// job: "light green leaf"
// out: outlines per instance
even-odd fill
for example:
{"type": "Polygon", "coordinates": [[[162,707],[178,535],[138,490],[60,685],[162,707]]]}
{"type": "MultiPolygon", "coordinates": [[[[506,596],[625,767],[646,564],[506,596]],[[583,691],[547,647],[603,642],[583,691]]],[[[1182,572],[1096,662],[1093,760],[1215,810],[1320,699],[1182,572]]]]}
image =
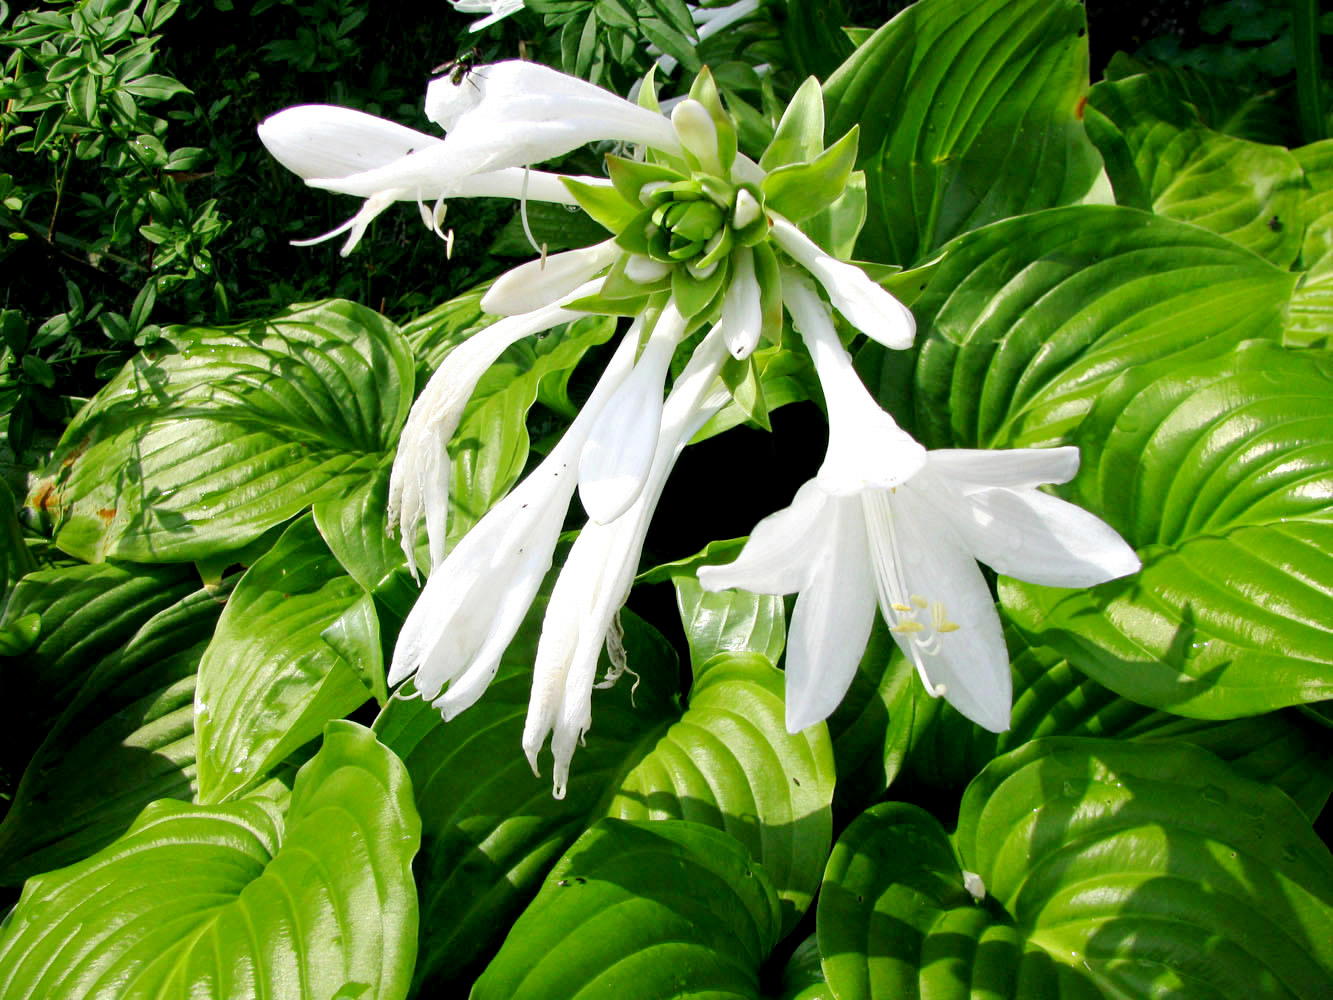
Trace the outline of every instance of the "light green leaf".
{"type": "Polygon", "coordinates": [[[606,814],[628,819],[682,818],[720,828],[740,840],[770,876],[782,902],[783,933],[793,929],[813,899],[832,838],[833,758],[826,734],[820,726],[792,735],[785,730],[784,675],[758,654],[720,654],[699,667],[685,712],[621,780],[606,814]]]}
{"type": "Polygon", "coordinates": [[[912,306],[919,324],[914,406],[917,436],[931,446],[1008,447],[1066,444],[1108,384],[1125,369],[1158,361],[1162,370],[1225,353],[1246,339],[1280,337],[1281,311],[1298,280],[1233,243],[1194,227],[1139,211],[1113,206],[1081,206],[1043,212],[996,224],[957,240],[932,272],[928,286],[912,306]]]}
{"type": "MultiPolygon", "coordinates": [[[[1205,116],[1225,127],[1239,125],[1214,104],[1192,102],[1210,97],[1222,102],[1228,99],[1200,76],[1164,70],[1100,83],[1090,93],[1089,104],[1102,117],[1091,133],[1107,155],[1108,170],[1117,193],[1133,192],[1127,203],[1210,230],[1248,248],[1284,268],[1293,265],[1300,249],[1303,227],[1301,166],[1287,149],[1242,138],[1207,126],[1205,116]]],[[[1237,103],[1239,116],[1248,105],[1237,95],[1228,95],[1237,103]]]]}
{"type": "Polygon", "coordinates": [[[720,653],[756,653],[764,657],[771,666],[778,663],[785,644],[785,610],[782,596],[752,594],[746,591],[731,590],[714,593],[704,591],[691,572],[672,576],[677,602],[689,647],[691,664],[698,668],[720,653]]]}
{"type": "Polygon", "coordinates": [[[46,476],[37,483],[29,503],[54,510],[59,519],[56,541],[62,549],[90,562],[110,558],[152,562],[193,560],[240,547],[319,500],[355,486],[370,474],[396,438],[410,406],[414,386],[412,358],[398,331],[378,314],[348,302],[334,301],[295,309],[274,319],[222,329],[176,328],[133,360],[85,407],[66,430],[46,476]]]}
{"type": "Polygon", "coordinates": [[[605,819],[578,839],[546,878],[534,902],[516,922],[502,949],[473,988],[473,1000],[532,998],[560,1000],[598,996],[695,996],[751,998],[759,991],[758,969],[780,936],[777,900],[762,868],[753,864],[742,846],[724,833],[689,822],[632,823],[605,819]]]}
{"type": "Polygon", "coordinates": [[[852,824],[833,851],[817,911],[818,940],[828,981],[838,997],[964,997],[979,989],[994,997],[1323,996],[1333,969],[1333,859],[1292,803],[1280,792],[1238,776],[1223,762],[1196,747],[1140,745],[1091,740],[1040,740],[995,761],[966,791],[953,844],[935,819],[916,807],[899,803],[878,804],[852,824]]]}
{"type": "Polygon", "coordinates": [[[353,711],[372,694],[361,678],[383,673],[382,661],[353,665],[342,654],[357,647],[364,658],[381,658],[378,640],[336,645],[324,637],[366,594],[357,582],[345,574],[318,534],[311,517],[293,523],[271,551],[247,570],[231,597],[199,666],[196,713],[199,801],[212,804],[232,798],[255,783],[294,750],[319,735],[327,722],[353,711]]]}
{"type": "Polygon", "coordinates": [[[1099,177],[1102,165],[1077,116],[1089,84],[1084,6],[1073,0],[990,0],[962,5],[951,0],[922,0],[903,11],[851,54],[824,86],[828,135],[841,136],[857,122],[861,125],[859,168],[865,170],[870,211],[856,251],[863,259],[906,265],[920,260],[955,236],[1002,218],[1084,200],[1099,177]]]}
{"type": "Polygon", "coordinates": [[[1020,626],[1066,655],[1085,672],[1125,697],[1182,715],[1200,718],[1232,718],[1333,697],[1333,636],[1327,628],[1328,596],[1333,586],[1333,366],[1324,352],[1294,352],[1257,342],[1233,354],[1160,373],[1131,371],[1111,385],[1079,433],[1085,464],[1072,489],[1082,502],[1108,519],[1140,553],[1145,567],[1139,575],[1084,591],[1061,591],[1003,579],[1000,595],[1020,626]]]}
{"type": "Polygon", "coordinates": [[[33,614],[40,617],[40,631],[36,644],[24,650],[20,657],[2,663],[5,676],[4,725],[0,727],[0,741],[6,765],[17,775],[27,764],[28,758],[90,677],[100,666],[113,660],[147,621],[198,589],[199,581],[187,567],[124,567],[108,564],[33,571],[18,582],[0,624],[3,629],[33,614]]]}
{"type": "Polygon", "coordinates": [[[194,708],[195,672],[231,586],[225,585],[218,590],[196,590],[146,620],[121,649],[112,649],[93,661],[92,670],[74,698],[51,727],[25,771],[0,829],[0,882],[16,886],[30,876],[81,860],[120,836],[144,807],[158,798],[191,799],[195,790],[194,708]]]}
{"type": "Polygon", "coordinates": [[[272,799],[254,798],[219,806],[196,806],[165,800],[147,807],[123,838],[82,863],[31,879],[0,932],[0,994],[59,1000],[126,1000],[131,997],[354,997],[394,1000],[406,996],[416,948],[417,910],[410,865],[421,836],[408,777],[400,762],[360,726],[339,721],[329,726],[323,748],[298,774],[285,816],[272,799]]]}
{"type": "Polygon", "coordinates": [[[423,915],[434,931],[423,947],[418,986],[442,983],[493,945],[479,928],[505,927],[557,857],[597,817],[682,818],[715,826],[739,837],[772,876],[783,901],[782,919],[793,924],[816,886],[831,837],[832,758],[822,726],[794,736],[784,731],[783,675],[758,656],[719,656],[708,664],[683,711],[677,703],[678,667],[666,641],[628,612],[622,612],[629,671],[612,689],[593,691],[593,726],[574,760],[565,800],[552,800],[549,777],[534,778],[520,749],[541,608],[533,610],[482,700],[448,724],[418,699],[391,701],[375,725],[384,740],[404,757],[418,790],[428,844],[419,868],[423,915]]]}

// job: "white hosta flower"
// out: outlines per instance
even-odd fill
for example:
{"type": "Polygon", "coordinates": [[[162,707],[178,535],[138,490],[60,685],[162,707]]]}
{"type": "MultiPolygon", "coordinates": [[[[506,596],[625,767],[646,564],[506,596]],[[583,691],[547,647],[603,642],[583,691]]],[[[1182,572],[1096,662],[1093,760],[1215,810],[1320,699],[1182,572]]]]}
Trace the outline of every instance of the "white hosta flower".
{"type": "Polygon", "coordinates": [[[542,308],[572,293],[578,287],[612,264],[620,251],[613,239],[602,243],[533,260],[513,268],[497,278],[480,300],[483,311],[497,315],[514,315],[542,308]]]}
{"type": "Polygon", "coordinates": [[[431,575],[399,635],[388,675],[390,685],[415,675],[417,691],[450,719],[475,702],[493,679],[503,653],[515,635],[550,565],[576,481],[577,456],[587,440],[599,411],[631,369],[636,345],[634,337],[625,337],[583,409],[545,460],[476,524],[431,575]]]}
{"type": "Polygon", "coordinates": [[[832,304],[854,327],[884,346],[893,349],[904,349],[911,346],[915,333],[915,320],[911,312],[891,294],[873,281],[860,268],[830,256],[791,223],[779,216],[771,216],[773,238],[791,257],[817,279],[827,293],[832,304]]]}
{"type": "Polygon", "coordinates": [[[633,581],[649,522],[668,475],[682,447],[728,398],[716,385],[726,345],[715,328],[697,348],[666,399],[648,481],[636,500],[621,516],[605,524],[589,521],[572,547],[547,605],[534,668],[533,685],[522,745],[535,774],[540,773],[536,759],[549,734],[554,761],[553,795],[563,799],[573,753],[591,724],[591,698],[599,655],[633,581]]]}
{"type": "Polygon", "coordinates": [[[483,18],[469,25],[469,32],[477,32],[523,9],[524,0],[448,0],[451,6],[461,14],[484,14],[483,18]]]}
{"type": "Polygon", "coordinates": [[[600,413],[592,438],[581,455],[579,467],[579,494],[584,507],[594,522],[606,523],[622,515],[640,494],[647,480],[657,448],[663,410],[663,392],[670,361],[685,332],[686,323],[673,302],[669,300],[653,329],[632,373],[600,413]]]}
{"type": "Polygon", "coordinates": [[[880,412],[859,380],[814,292],[784,276],[784,294],[813,357],[829,408],[830,444],[819,474],[800,488],[791,506],[759,522],[735,563],[700,568],[698,578],[706,590],[740,588],[767,594],[799,593],[790,627],[786,660],[788,730],[796,732],[829,716],[846,692],[868,640],[876,605],[930,694],[946,697],[964,716],[993,731],[1008,729],[1011,697],[1009,661],[998,616],[977,560],[1001,573],[1048,586],[1089,586],[1137,571],[1140,564],[1132,549],[1104,522],[1078,507],[1038,491],[1039,484],[1067,482],[1078,469],[1077,448],[925,451],[880,412]]]}
{"type": "MultiPolygon", "coordinates": [[[[451,197],[485,196],[518,198],[572,205],[577,203],[558,175],[527,169],[528,165],[558,157],[590,141],[606,138],[652,144],[661,149],[680,150],[671,121],[593,85],[540,65],[516,60],[476,68],[467,74],[450,74],[432,81],[427,91],[427,116],[449,132],[441,139],[349,109],[319,105],[290,108],[269,117],[259,128],[260,138],[279,161],[315,187],[368,199],[365,207],[346,223],[310,243],[352,231],[343,253],[349,253],[374,217],[395,200],[435,201],[451,197]]],[[[584,184],[607,185],[605,178],[578,177],[584,184]]]]}
{"type": "MultiPolygon", "coordinates": [[[[391,528],[398,526],[409,567],[416,572],[415,545],[418,523],[424,514],[430,541],[432,566],[438,565],[443,558],[447,527],[447,506],[450,466],[446,449],[479,379],[509,346],[527,336],[583,316],[554,304],[528,313],[501,319],[465,340],[447,356],[414,403],[401,434],[391,473],[388,501],[388,521],[391,528]]],[[[575,296],[596,290],[596,281],[576,290],[575,296]]]]}

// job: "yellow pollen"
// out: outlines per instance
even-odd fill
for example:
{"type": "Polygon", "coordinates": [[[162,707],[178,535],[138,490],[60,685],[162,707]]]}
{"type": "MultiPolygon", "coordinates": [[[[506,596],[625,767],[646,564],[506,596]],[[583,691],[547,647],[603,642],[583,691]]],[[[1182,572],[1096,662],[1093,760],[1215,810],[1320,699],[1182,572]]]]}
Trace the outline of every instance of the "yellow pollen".
{"type": "Polygon", "coordinates": [[[926,598],[919,595],[914,594],[910,596],[913,603],[917,608],[925,609],[928,606],[929,602],[926,598]]]}
{"type": "Polygon", "coordinates": [[[960,627],[957,623],[946,622],[936,627],[936,631],[942,633],[948,633],[959,630],[960,627]]]}
{"type": "Polygon", "coordinates": [[[895,602],[891,606],[893,610],[900,612],[912,612],[913,608],[909,605],[895,602]]]}
{"type": "Polygon", "coordinates": [[[891,631],[903,633],[916,633],[924,631],[925,626],[919,622],[912,620],[907,620],[891,626],[891,631]]]}

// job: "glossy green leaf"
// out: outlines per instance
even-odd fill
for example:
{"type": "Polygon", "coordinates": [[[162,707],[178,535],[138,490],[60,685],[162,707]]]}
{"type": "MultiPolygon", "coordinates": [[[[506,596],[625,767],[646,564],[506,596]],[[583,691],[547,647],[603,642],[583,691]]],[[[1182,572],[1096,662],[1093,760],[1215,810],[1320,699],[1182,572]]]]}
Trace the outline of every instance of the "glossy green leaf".
{"type": "Polygon", "coordinates": [[[1298,279],[1233,243],[1194,227],[1140,211],[1112,206],[1081,206],[1043,212],[1000,223],[959,239],[930,274],[929,285],[912,306],[919,325],[914,407],[917,436],[931,446],[1010,447],[1066,443],[1112,379],[1128,368],[1158,362],[1163,370],[1224,353],[1250,338],[1279,339],[1281,311],[1298,279]]]}
{"type": "Polygon", "coordinates": [[[565,799],[552,798],[548,756],[542,762],[544,776],[534,776],[520,747],[543,602],[541,598],[504,657],[499,672],[478,702],[447,725],[427,702],[401,691],[381,713],[374,726],[381,740],[404,760],[412,777],[423,824],[423,851],[416,866],[423,923],[432,933],[422,941],[416,983],[443,986],[494,948],[553,863],[599,813],[598,805],[630,762],[642,757],[667,728],[678,667],[673,652],[661,637],[632,615],[622,613],[629,666],[640,679],[625,676],[612,688],[593,691],[593,727],[574,759],[565,799]]]}
{"type": "Polygon", "coordinates": [[[1303,215],[1305,223],[1300,255],[1300,265],[1310,271],[1333,256],[1333,139],[1328,139],[1292,150],[1293,155],[1301,167],[1308,187],[1304,193],[1303,215]]]}
{"type": "MultiPolygon", "coordinates": [[[[417,598],[419,586],[413,582],[401,547],[397,539],[389,536],[386,517],[390,464],[387,460],[366,480],[348,493],[316,503],[312,508],[315,523],[321,536],[344,570],[370,594],[381,600],[401,618],[405,618],[417,598]]],[[[429,564],[427,555],[421,564],[429,564]]]]}
{"type": "Polygon", "coordinates": [[[0,883],[17,885],[30,876],[81,860],[119,837],[148,803],[165,797],[190,801],[195,793],[194,699],[197,664],[212,634],[230,586],[216,590],[197,590],[146,620],[123,647],[95,660],[95,667],[47,734],[25,771],[0,829],[0,883]]]}
{"type": "Polygon", "coordinates": [[[13,588],[21,577],[38,567],[29,551],[17,520],[17,510],[13,494],[7,485],[0,481],[0,601],[7,600],[13,588]]]}
{"type": "Polygon", "coordinates": [[[472,989],[473,1000],[533,998],[556,1000],[610,996],[695,996],[753,998],[759,991],[758,969],[780,936],[777,900],[762,868],[753,864],[743,846],[723,833],[701,825],[679,821],[635,823],[604,819],[581,836],[547,876],[537,897],[513,927],[502,949],[472,989]]]}
{"type": "Polygon", "coordinates": [[[1083,200],[1100,177],[1101,159],[1085,134],[1078,114],[1089,84],[1084,6],[1074,0],[990,0],[962,5],[951,0],[924,0],[908,7],[852,53],[824,86],[829,136],[843,136],[856,122],[861,124],[859,167],[866,172],[870,211],[856,251],[861,258],[905,265],[919,260],[955,236],[999,219],[1083,200]]]}
{"type": "Polygon", "coordinates": [[[34,571],[23,578],[13,592],[0,624],[4,628],[35,614],[40,620],[39,639],[18,657],[4,661],[5,715],[0,737],[7,765],[16,776],[26,765],[29,757],[87,680],[104,664],[113,660],[147,621],[198,589],[198,580],[188,567],[128,567],[106,564],[34,571]]]}
{"type": "Polygon", "coordinates": [[[192,560],[240,547],[319,500],[355,486],[371,472],[395,440],[410,406],[414,386],[412,358],[398,330],[376,313],[348,302],[334,301],[296,309],[269,320],[222,329],[177,328],[126,365],[79,414],[65,432],[47,475],[36,484],[29,502],[57,513],[57,545],[87,562],[110,558],[151,562],[192,560]]]}
{"type": "Polygon", "coordinates": [[[1092,136],[1107,153],[1108,170],[1118,195],[1128,189],[1142,192],[1143,204],[1136,197],[1127,203],[1210,230],[1246,247],[1284,268],[1294,263],[1302,245],[1302,167],[1286,148],[1254,141],[1208,127],[1204,116],[1225,128],[1245,124],[1233,120],[1249,105],[1237,95],[1230,95],[1239,107],[1229,115],[1214,104],[1193,102],[1210,96],[1219,102],[1227,99],[1200,76],[1163,70],[1100,83],[1090,92],[1089,103],[1105,120],[1103,128],[1092,128],[1092,136]],[[1119,159],[1110,148],[1121,143],[1128,157],[1119,159]]]}
{"type": "Polygon", "coordinates": [[[824,210],[841,196],[848,183],[857,154],[859,126],[854,126],[842,138],[807,163],[789,164],[775,169],[766,176],[762,185],[765,207],[797,222],[824,210]]]}
{"type": "Polygon", "coordinates": [[[299,772],[285,815],[275,802],[261,796],[219,806],[195,806],[164,800],[147,807],[123,838],[82,863],[31,879],[0,933],[0,994],[55,1000],[126,1000],[130,997],[356,997],[392,1000],[406,996],[416,949],[418,911],[410,867],[421,833],[405,768],[368,731],[349,722],[331,723],[322,750],[299,772]]]}
{"type": "Polygon", "coordinates": [[[629,819],[680,818],[721,828],[745,844],[771,877],[782,901],[784,932],[791,930],[812,901],[832,837],[831,801],[834,779],[832,752],[821,726],[795,735],[785,731],[784,675],[757,654],[721,654],[698,667],[685,713],[621,780],[607,814],[629,819]]]}
{"type": "Polygon", "coordinates": [[[867,997],[995,997],[1322,996],[1333,973],[1333,859],[1294,805],[1280,792],[1239,776],[1227,764],[1196,748],[1063,739],[1036,741],[995,761],[967,788],[953,844],[935,819],[916,807],[899,803],[877,805],[849,826],[830,859],[817,914],[818,941],[829,983],[840,999],[867,997]]]}
{"type": "Polygon", "coordinates": [[[1333,365],[1323,352],[1291,352],[1262,342],[1227,355],[1160,374],[1129,372],[1109,388],[1079,432],[1085,464],[1073,488],[1080,501],[1101,514],[1141,553],[1145,567],[1139,575],[1084,591],[1057,590],[1003,580],[1000,595],[1020,626],[1067,655],[1085,672],[1125,697],[1194,718],[1230,718],[1333,697],[1333,636],[1327,628],[1328,596],[1333,586],[1333,408],[1333,365]]]}
{"type": "Polygon", "coordinates": [[[945,699],[931,697],[917,678],[915,669],[890,640],[882,624],[878,622],[852,690],[829,722],[839,767],[839,797],[844,798],[843,783],[860,778],[869,786],[859,804],[871,801],[893,782],[905,778],[914,786],[961,789],[994,758],[1035,739],[1053,736],[1081,736],[1115,738],[1145,742],[1186,742],[1208,749],[1230,763],[1239,774],[1284,790],[1313,821],[1333,791],[1333,774],[1325,767],[1333,736],[1292,710],[1220,722],[1185,719],[1124,699],[1076,669],[1055,650],[1028,643],[1019,630],[1006,623],[1005,634],[1011,661],[1013,696],[1010,729],[998,734],[982,729],[958,713],[945,699]]]}
{"type": "Polygon", "coordinates": [[[831,839],[832,758],[822,726],[793,736],[784,730],[783,675],[759,656],[718,656],[705,667],[683,712],[674,701],[679,682],[676,660],[660,635],[624,611],[629,672],[610,690],[594,690],[592,729],[574,759],[566,799],[551,799],[549,777],[533,778],[520,748],[540,616],[535,611],[505,656],[500,672],[480,701],[448,724],[420,700],[393,700],[375,724],[383,739],[403,756],[418,788],[427,840],[420,871],[423,916],[435,930],[424,945],[419,978],[432,984],[466,967],[494,943],[478,929],[505,926],[559,854],[596,818],[606,815],[634,818],[681,818],[725,829],[743,842],[774,879],[787,925],[794,924],[815,889],[831,839]]]}
{"type": "Polygon", "coordinates": [[[784,602],[781,596],[752,594],[746,591],[732,590],[714,593],[703,591],[693,573],[672,576],[679,611],[689,647],[691,663],[700,666],[719,653],[758,653],[772,665],[778,664],[786,638],[784,602]]]}
{"type": "Polygon", "coordinates": [[[271,551],[247,570],[230,598],[199,667],[196,712],[199,802],[224,802],[254,784],[289,753],[320,734],[327,722],[353,711],[372,694],[362,677],[384,672],[378,634],[371,640],[355,633],[341,632],[332,643],[324,634],[364,597],[364,589],[343,571],[319,535],[311,517],[293,523],[271,551]],[[346,656],[355,648],[366,662],[357,667],[346,656]]]}

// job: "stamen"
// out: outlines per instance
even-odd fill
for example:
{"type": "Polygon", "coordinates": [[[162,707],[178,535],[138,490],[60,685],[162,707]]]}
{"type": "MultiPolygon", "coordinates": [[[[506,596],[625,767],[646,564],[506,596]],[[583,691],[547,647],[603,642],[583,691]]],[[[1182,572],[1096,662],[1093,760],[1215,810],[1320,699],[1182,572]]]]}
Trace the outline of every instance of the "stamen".
{"type": "Polygon", "coordinates": [[[446,245],[446,260],[451,260],[454,247],[454,230],[451,228],[444,237],[446,245]]]}
{"type": "Polygon", "coordinates": [[[531,230],[527,214],[527,194],[530,171],[530,167],[525,166],[520,194],[520,218],[525,235],[534,250],[542,253],[544,266],[545,252],[543,247],[539,246],[531,230]]]}
{"type": "Polygon", "coordinates": [[[898,602],[895,602],[891,604],[892,609],[899,612],[909,613],[913,611],[913,608],[909,605],[898,602]]]}
{"type": "Polygon", "coordinates": [[[911,600],[917,608],[924,609],[928,606],[929,602],[926,598],[920,595],[915,594],[911,595],[911,600]]]}
{"type": "Polygon", "coordinates": [[[925,630],[925,626],[921,623],[913,619],[906,619],[895,624],[890,627],[891,631],[907,634],[918,633],[925,630]]]}

